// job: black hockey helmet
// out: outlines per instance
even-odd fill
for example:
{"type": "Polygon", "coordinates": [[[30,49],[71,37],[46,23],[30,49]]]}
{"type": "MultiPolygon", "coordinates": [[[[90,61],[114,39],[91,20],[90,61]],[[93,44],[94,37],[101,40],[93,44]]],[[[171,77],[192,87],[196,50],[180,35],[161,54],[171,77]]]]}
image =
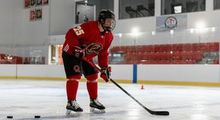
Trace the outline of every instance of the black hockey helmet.
{"type": "Polygon", "coordinates": [[[113,30],[115,26],[115,15],[112,11],[107,9],[104,9],[100,11],[98,18],[98,20],[101,24],[104,30],[109,31],[113,30]],[[105,26],[104,27],[105,21],[108,17],[109,18],[113,19],[113,23],[111,27],[105,26]]]}

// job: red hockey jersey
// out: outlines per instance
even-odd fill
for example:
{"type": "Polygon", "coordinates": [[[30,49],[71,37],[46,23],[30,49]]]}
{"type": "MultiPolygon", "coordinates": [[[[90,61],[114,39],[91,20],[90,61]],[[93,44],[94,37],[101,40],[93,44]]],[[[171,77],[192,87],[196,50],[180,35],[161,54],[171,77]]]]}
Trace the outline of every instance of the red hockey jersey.
{"type": "Polygon", "coordinates": [[[76,47],[86,48],[86,54],[85,58],[89,60],[92,60],[92,58],[98,55],[98,63],[100,67],[107,67],[108,65],[108,54],[109,56],[108,50],[111,43],[113,39],[113,34],[110,32],[106,32],[103,34],[101,34],[99,29],[98,26],[98,21],[89,21],[91,22],[84,23],[71,29],[66,33],[65,40],[63,47],[63,51],[69,53],[70,55],[73,54],[75,47],[78,46],[76,47]]]}

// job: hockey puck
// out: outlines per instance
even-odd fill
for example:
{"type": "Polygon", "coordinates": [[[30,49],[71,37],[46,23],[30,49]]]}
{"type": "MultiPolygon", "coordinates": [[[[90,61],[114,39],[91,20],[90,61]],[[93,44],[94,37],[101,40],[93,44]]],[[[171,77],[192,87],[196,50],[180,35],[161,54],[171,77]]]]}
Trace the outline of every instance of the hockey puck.
{"type": "Polygon", "coordinates": [[[40,118],[40,115],[35,115],[34,118],[40,118]]]}
{"type": "Polygon", "coordinates": [[[8,119],[13,119],[13,116],[7,116],[8,119]]]}

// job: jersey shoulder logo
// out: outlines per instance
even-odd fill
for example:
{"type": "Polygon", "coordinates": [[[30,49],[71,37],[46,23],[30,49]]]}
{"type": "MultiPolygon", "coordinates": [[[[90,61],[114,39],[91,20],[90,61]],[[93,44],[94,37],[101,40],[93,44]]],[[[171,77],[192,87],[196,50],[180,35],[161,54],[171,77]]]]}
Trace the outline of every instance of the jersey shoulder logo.
{"type": "Polygon", "coordinates": [[[82,26],[77,26],[73,28],[74,31],[77,36],[84,34],[84,30],[80,27],[82,26]]]}

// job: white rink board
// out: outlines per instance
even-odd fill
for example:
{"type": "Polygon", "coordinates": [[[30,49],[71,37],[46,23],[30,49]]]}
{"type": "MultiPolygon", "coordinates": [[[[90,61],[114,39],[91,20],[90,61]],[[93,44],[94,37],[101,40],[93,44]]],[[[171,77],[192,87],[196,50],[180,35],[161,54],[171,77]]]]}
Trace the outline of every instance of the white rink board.
{"type": "Polygon", "coordinates": [[[0,76],[16,76],[16,66],[14,65],[4,64],[0,64],[0,76]]]}
{"type": "Polygon", "coordinates": [[[65,74],[63,65],[18,65],[17,70],[18,70],[17,75],[20,76],[25,76],[40,77],[65,77],[65,74]]]}
{"type": "Polygon", "coordinates": [[[190,81],[197,82],[220,82],[220,66],[218,65],[138,65],[138,80],[152,80],[177,81],[183,81],[192,82],[190,81]]]}
{"type": "MultiPolygon", "coordinates": [[[[138,65],[137,78],[139,80],[154,80],[175,81],[183,81],[210,82],[220,82],[220,66],[218,65],[138,65]]],[[[4,76],[13,77],[41,77],[48,78],[46,77],[59,78],[65,78],[65,74],[63,65],[11,65],[0,65],[0,77],[6,77],[4,76]]],[[[116,80],[133,80],[133,65],[111,65],[112,69],[112,78],[116,80]]]]}

